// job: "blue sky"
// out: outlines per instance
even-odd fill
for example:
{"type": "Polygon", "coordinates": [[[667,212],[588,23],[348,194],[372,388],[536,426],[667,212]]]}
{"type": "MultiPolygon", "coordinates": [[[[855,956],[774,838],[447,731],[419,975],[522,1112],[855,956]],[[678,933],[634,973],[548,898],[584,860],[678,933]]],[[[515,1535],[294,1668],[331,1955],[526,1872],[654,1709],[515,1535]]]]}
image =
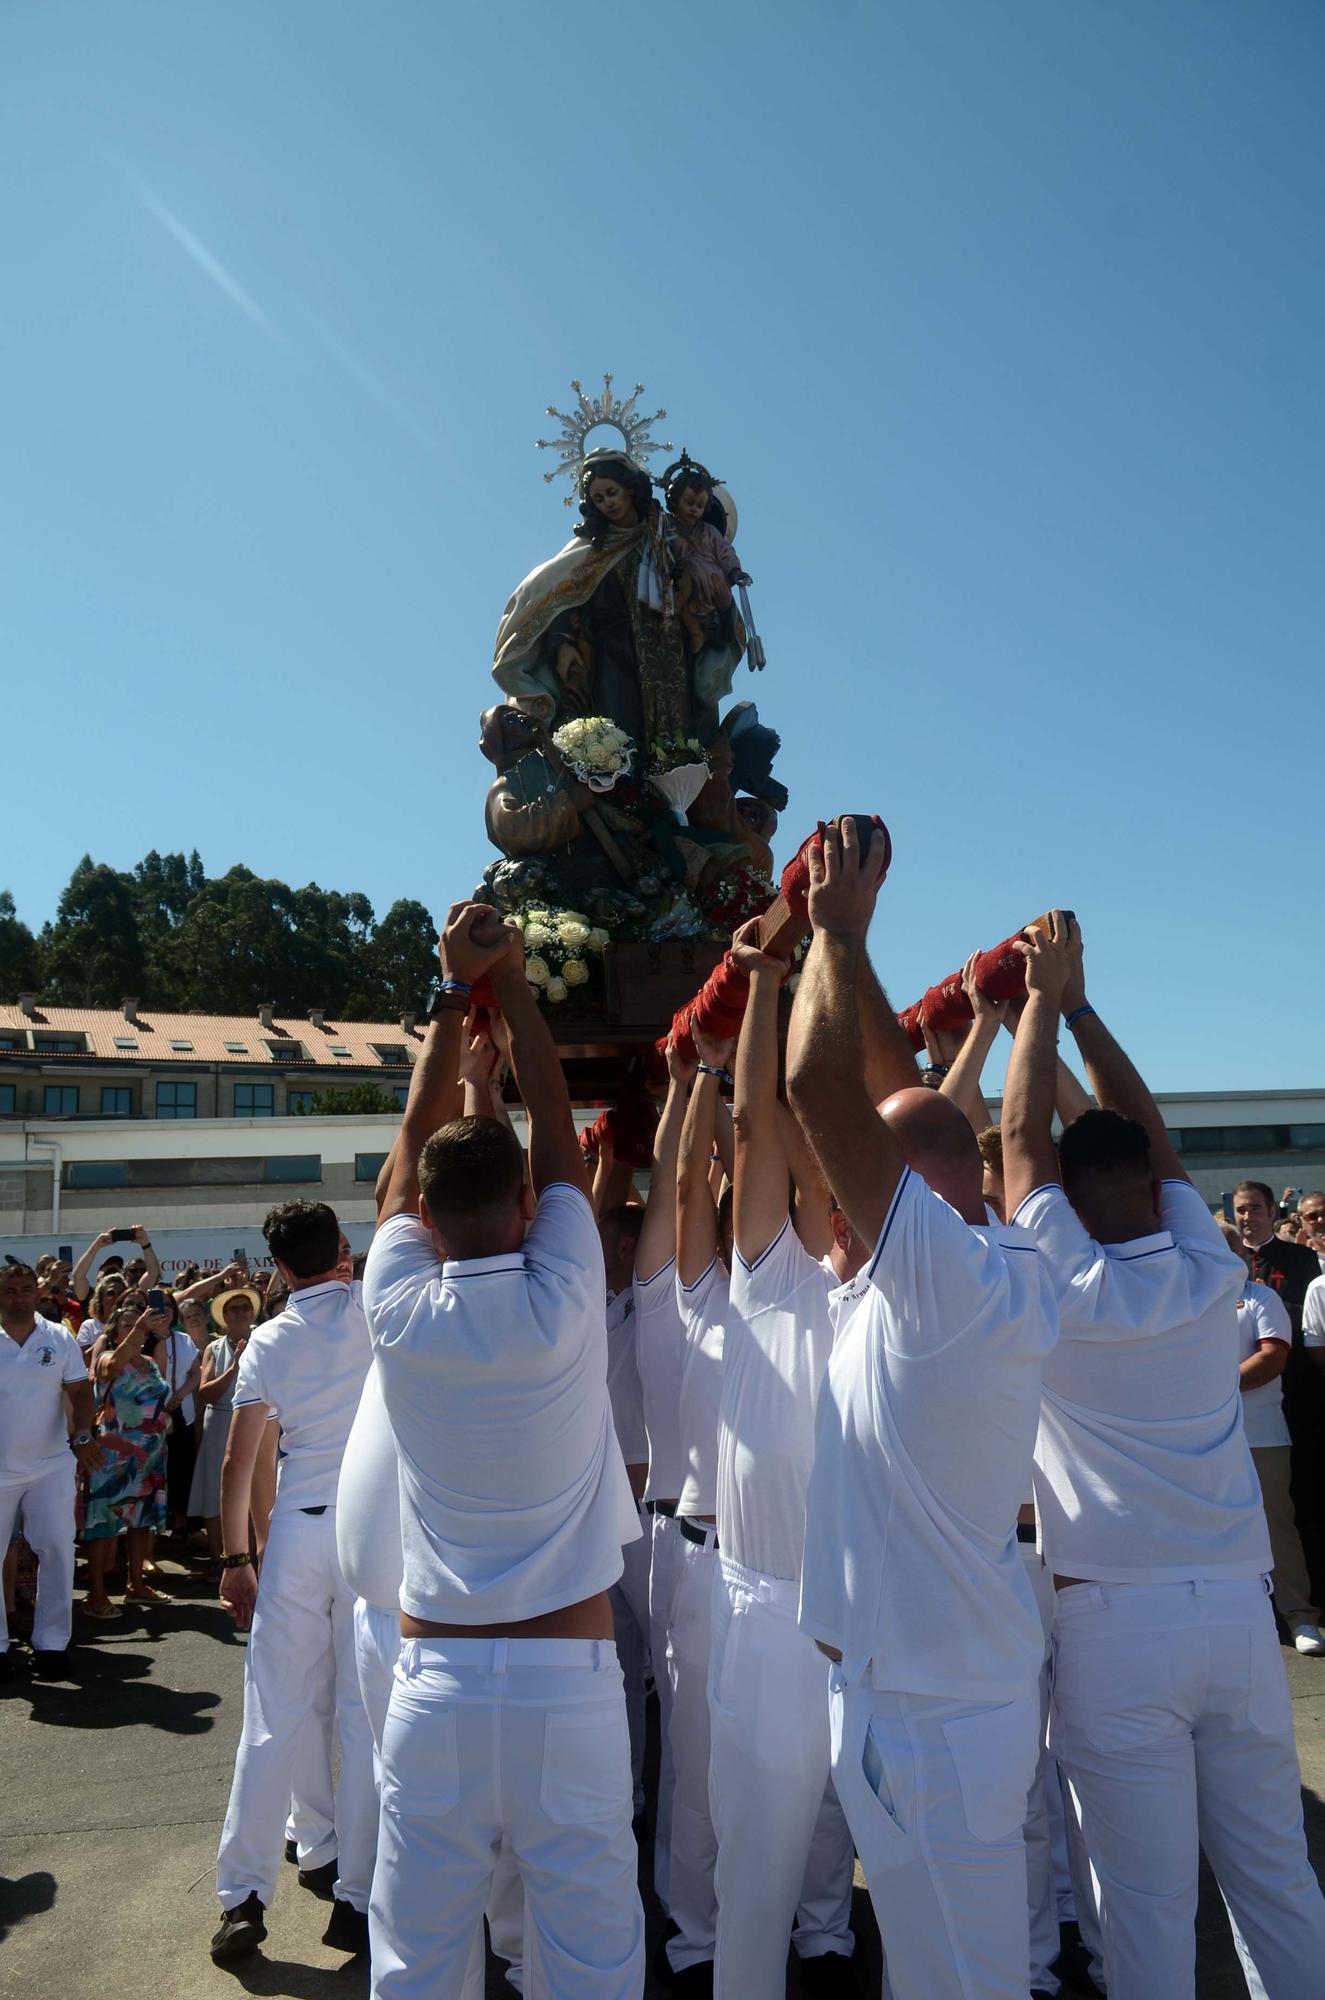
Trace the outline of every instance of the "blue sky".
{"type": "Polygon", "coordinates": [[[83,851],[125,867],[150,848],[199,847],[206,863],[443,907],[486,863],[477,729],[503,600],[570,524],[531,444],[573,378],[643,381],[663,427],[731,482],[769,670],[737,685],[785,735],[782,860],[821,813],[874,808],[891,822],[897,859],[875,929],[876,958],[898,1004],[1054,900],[1082,913],[1095,998],[1161,1089],[1288,1087],[1322,1082],[1310,1045],[1325,969],[1319,910],[1322,372],[1325,17],[1316,5],[1225,0],[942,0],[942,4],[446,5],[417,0],[15,5],[0,20],[0,237],[5,247],[0,604],[10,720],[36,767],[13,786],[1,878],[35,928],[83,851]]]}

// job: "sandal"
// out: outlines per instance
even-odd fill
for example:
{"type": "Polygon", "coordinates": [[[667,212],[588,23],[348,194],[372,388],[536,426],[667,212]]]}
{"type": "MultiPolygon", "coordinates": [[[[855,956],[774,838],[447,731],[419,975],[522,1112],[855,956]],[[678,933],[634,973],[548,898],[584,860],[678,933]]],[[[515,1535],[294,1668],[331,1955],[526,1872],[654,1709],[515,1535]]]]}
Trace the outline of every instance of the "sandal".
{"type": "Polygon", "coordinates": [[[142,1602],[168,1604],[174,1602],[169,1594],[145,1582],[139,1587],[126,1586],[124,1594],[126,1602],[142,1602]]]}
{"type": "Polygon", "coordinates": [[[101,1605],[94,1604],[90,1598],[84,1598],[79,1607],[84,1616],[99,1620],[109,1620],[118,1619],[122,1614],[122,1609],[111,1602],[108,1597],[101,1605]]]}

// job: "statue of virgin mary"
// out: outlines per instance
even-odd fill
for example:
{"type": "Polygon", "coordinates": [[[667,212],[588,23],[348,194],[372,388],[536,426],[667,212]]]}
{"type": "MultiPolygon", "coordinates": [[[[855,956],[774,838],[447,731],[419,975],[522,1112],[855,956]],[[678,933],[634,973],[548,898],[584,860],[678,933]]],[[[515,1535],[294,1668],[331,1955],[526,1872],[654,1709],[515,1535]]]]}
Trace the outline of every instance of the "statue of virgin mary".
{"type": "Polygon", "coordinates": [[[731,690],[730,670],[723,685],[707,677],[702,698],[698,697],[672,593],[672,567],[661,510],[653,497],[651,477],[625,451],[603,448],[585,457],[578,481],[581,519],[567,546],[522,581],[505,608],[498,631],[493,674],[509,701],[551,728],[577,715],[608,716],[643,749],[652,742],[696,736],[706,744],[717,732],[717,702],[731,690]]]}

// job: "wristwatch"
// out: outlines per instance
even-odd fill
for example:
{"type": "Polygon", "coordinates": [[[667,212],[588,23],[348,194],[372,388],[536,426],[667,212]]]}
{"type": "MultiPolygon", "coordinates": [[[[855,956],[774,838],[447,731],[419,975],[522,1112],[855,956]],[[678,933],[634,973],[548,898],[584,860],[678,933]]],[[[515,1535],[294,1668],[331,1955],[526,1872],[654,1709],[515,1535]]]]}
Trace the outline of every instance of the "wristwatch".
{"type": "Polygon", "coordinates": [[[248,1551],[235,1554],[221,1556],[221,1569],[234,1569],[252,1565],[253,1557],[248,1551]]]}
{"type": "Polygon", "coordinates": [[[89,1431],[82,1431],[72,1436],[69,1441],[71,1450],[94,1443],[94,1434],[89,1431]]]}

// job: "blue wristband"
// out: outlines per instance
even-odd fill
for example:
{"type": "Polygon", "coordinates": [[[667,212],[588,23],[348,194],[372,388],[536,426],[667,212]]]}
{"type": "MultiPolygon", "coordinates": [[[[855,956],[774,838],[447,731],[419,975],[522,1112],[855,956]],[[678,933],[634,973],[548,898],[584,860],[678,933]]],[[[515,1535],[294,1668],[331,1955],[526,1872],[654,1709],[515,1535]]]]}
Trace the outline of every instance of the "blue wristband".
{"type": "Polygon", "coordinates": [[[729,1071],[724,1068],[708,1064],[701,1061],[697,1066],[697,1073],[714,1076],[729,1085],[733,1085],[733,1079],[729,1071]]]}
{"type": "Polygon", "coordinates": [[[454,992],[469,997],[472,991],[470,984],[454,979],[448,978],[441,981],[438,988],[440,992],[447,993],[454,992]]]}
{"type": "Polygon", "coordinates": [[[1096,1011],[1090,1004],[1083,1004],[1066,1016],[1063,1024],[1068,1031],[1072,1030],[1077,1022],[1086,1017],[1095,1015],[1096,1011]]]}

